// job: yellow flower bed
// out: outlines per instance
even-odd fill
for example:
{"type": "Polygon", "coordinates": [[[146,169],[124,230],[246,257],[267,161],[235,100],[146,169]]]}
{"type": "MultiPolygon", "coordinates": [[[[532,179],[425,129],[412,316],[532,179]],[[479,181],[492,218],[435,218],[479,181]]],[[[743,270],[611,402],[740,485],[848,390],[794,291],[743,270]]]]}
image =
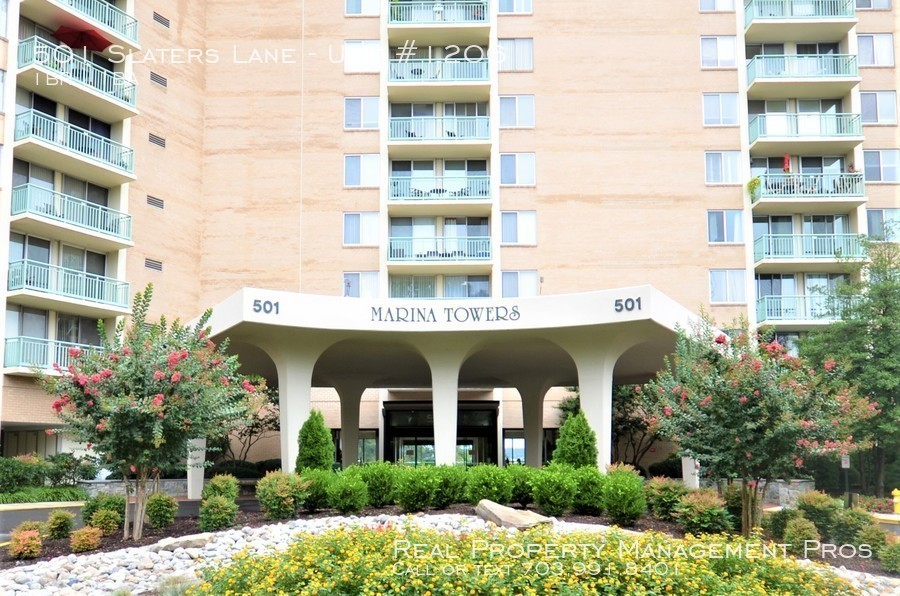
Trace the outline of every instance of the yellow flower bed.
{"type": "Polygon", "coordinates": [[[395,527],[384,529],[340,529],[317,535],[301,534],[287,552],[261,557],[238,554],[230,566],[205,570],[204,582],[190,590],[188,594],[244,595],[248,594],[375,595],[496,594],[500,595],[539,594],[675,594],[754,595],[765,596],[806,594],[829,595],[857,594],[850,584],[830,572],[797,563],[776,545],[724,535],[688,536],[684,541],[653,533],[634,536],[612,531],[604,535],[589,533],[558,534],[544,527],[512,535],[504,531],[478,531],[457,536],[437,531],[395,527]]]}

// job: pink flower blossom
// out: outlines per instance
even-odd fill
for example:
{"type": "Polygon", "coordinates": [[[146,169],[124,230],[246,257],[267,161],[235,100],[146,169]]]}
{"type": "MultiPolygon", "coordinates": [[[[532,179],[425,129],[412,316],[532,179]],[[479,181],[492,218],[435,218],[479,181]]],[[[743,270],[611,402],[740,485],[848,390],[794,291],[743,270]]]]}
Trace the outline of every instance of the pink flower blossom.
{"type": "Polygon", "coordinates": [[[90,399],[87,403],[88,406],[94,406],[94,402],[91,400],[90,399]]]}
{"type": "Polygon", "coordinates": [[[163,412],[160,412],[158,415],[158,417],[161,419],[165,417],[163,416],[165,416],[163,412]]]}
{"type": "Polygon", "coordinates": [[[89,380],[87,376],[83,374],[80,374],[76,376],[76,382],[81,386],[85,386],[88,382],[89,380]]]}
{"type": "Polygon", "coordinates": [[[223,376],[219,378],[220,382],[224,387],[228,387],[230,384],[228,378],[224,376],[223,376]]]}
{"type": "Polygon", "coordinates": [[[53,429],[46,429],[45,431],[46,435],[53,435],[54,433],[53,429]]]}
{"type": "Polygon", "coordinates": [[[704,407],[710,403],[712,399],[711,396],[706,396],[699,404],[700,407],[704,407]]]}
{"type": "Polygon", "coordinates": [[[752,480],[750,482],[749,480],[747,484],[749,488],[754,488],[757,486],[757,482],[752,480]]]}
{"type": "Polygon", "coordinates": [[[748,399],[747,397],[743,396],[739,398],[739,402],[742,404],[743,404],[747,403],[748,399]]]}
{"type": "Polygon", "coordinates": [[[727,342],[727,336],[724,334],[719,334],[714,340],[716,344],[726,344],[727,342]]]}
{"type": "Polygon", "coordinates": [[[132,473],[136,473],[136,467],[133,465],[131,465],[130,468],[129,468],[132,473]]]}
{"type": "Polygon", "coordinates": [[[669,417],[671,416],[673,412],[671,407],[666,405],[663,409],[663,411],[665,416],[669,417]]]}
{"type": "Polygon", "coordinates": [[[824,368],[825,370],[830,372],[831,371],[835,368],[836,364],[835,360],[833,359],[828,359],[824,364],[824,368]]]}
{"type": "Polygon", "coordinates": [[[246,379],[242,381],[242,387],[245,391],[250,392],[252,393],[255,389],[253,385],[246,379]]]}
{"type": "Polygon", "coordinates": [[[118,354],[112,353],[109,354],[109,359],[113,361],[119,361],[121,358],[118,354]]]}
{"type": "Polygon", "coordinates": [[[153,378],[156,381],[161,380],[165,378],[166,374],[160,370],[156,370],[154,373],[153,378]]]}
{"type": "Polygon", "coordinates": [[[752,457],[752,454],[749,452],[746,453],[746,458],[749,459],[753,458],[752,457]]]}
{"type": "Polygon", "coordinates": [[[122,351],[123,355],[131,355],[132,353],[132,352],[129,348],[125,347],[122,351]]]}
{"type": "Polygon", "coordinates": [[[76,347],[71,347],[68,349],[68,353],[69,357],[73,358],[77,358],[81,356],[82,352],[80,348],[76,347]]]}
{"type": "Polygon", "coordinates": [[[176,372],[172,374],[171,379],[170,379],[172,383],[176,383],[180,381],[182,377],[181,372],[177,371],[176,372]]]}
{"type": "Polygon", "coordinates": [[[100,383],[102,379],[101,375],[98,373],[93,373],[90,378],[92,383],[100,383]]]}
{"type": "Polygon", "coordinates": [[[163,394],[156,394],[152,401],[153,405],[156,406],[160,406],[163,404],[164,398],[163,394]]]}
{"type": "Polygon", "coordinates": [[[636,393],[640,393],[642,390],[640,386],[639,385],[635,385],[633,389],[634,392],[636,393]]]}

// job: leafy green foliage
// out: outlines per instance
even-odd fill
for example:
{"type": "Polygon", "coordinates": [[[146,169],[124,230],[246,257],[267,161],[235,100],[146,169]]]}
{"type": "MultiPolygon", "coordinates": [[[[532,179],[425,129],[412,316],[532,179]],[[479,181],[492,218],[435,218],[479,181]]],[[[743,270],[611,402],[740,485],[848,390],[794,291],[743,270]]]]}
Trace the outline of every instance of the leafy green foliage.
{"type": "Polygon", "coordinates": [[[35,530],[25,530],[11,533],[8,551],[10,556],[17,559],[27,559],[39,557],[42,549],[42,539],[39,533],[35,530]]]}
{"type": "Polygon", "coordinates": [[[540,470],[531,480],[532,494],[536,505],[548,516],[558,516],[571,507],[575,497],[577,489],[573,467],[555,462],[540,470]]]}
{"type": "Polygon", "coordinates": [[[467,478],[467,472],[465,468],[456,466],[442,465],[430,468],[426,468],[435,479],[436,486],[431,505],[437,509],[445,509],[453,504],[466,502],[467,478]]]}
{"type": "Polygon", "coordinates": [[[38,487],[43,486],[48,468],[47,464],[34,456],[21,456],[12,458],[0,458],[0,493],[14,492],[24,487],[38,487]]]}
{"type": "Polygon", "coordinates": [[[357,466],[351,466],[346,472],[356,474],[367,484],[370,506],[375,507],[383,507],[394,502],[393,493],[396,468],[388,462],[379,461],[357,466]]]}
{"type": "Polygon", "coordinates": [[[830,541],[837,545],[850,544],[859,545],[858,536],[863,529],[874,524],[872,516],[866,512],[856,509],[840,509],[834,516],[829,532],[830,541]]]}
{"type": "Polygon", "coordinates": [[[120,495],[104,493],[99,493],[86,501],[82,509],[82,519],[86,522],[90,519],[97,510],[105,509],[116,511],[124,520],[126,499],[120,495]]]}
{"type": "Polygon", "coordinates": [[[651,464],[648,468],[648,472],[651,477],[665,477],[673,479],[678,479],[682,478],[682,462],[680,457],[676,454],[671,454],[664,460],[651,464]]]}
{"type": "Polygon", "coordinates": [[[830,540],[832,526],[837,515],[844,506],[841,501],[819,491],[808,491],[798,495],[796,506],[803,513],[804,517],[813,523],[823,540],[830,540]]]}
{"type": "Polygon", "coordinates": [[[227,474],[218,474],[207,481],[204,486],[200,497],[204,500],[212,496],[219,495],[233,501],[237,499],[239,492],[239,486],[238,481],[234,476],[227,474]]]}
{"type": "Polygon", "coordinates": [[[326,426],[321,412],[317,410],[312,410],[309,416],[302,426],[299,432],[299,449],[295,469],[299,473],[306,469],[332,470],[334,459],[334,445],[330,430],[326,426]]]}
{"type": "Polygon", "coordinates": [[[644,491],[649,509],[654,516],[662,520],[669,521],[674,521],[674,510],[680,499],[690,491],[681,481],[662,477],[652,477],[644,485],[644,491]]]}
{"type": "Polygon", "coordinates": [[[46,460],[48,465],[47,478],[53,487],[75,485],[80,480],[91,480],[96,476],[98,469],[92,460],[86,457],[77,458],[71,453],[65,452],[49,456],[46,460]]]}
{"type": "Polygon", "coordinates": [[[786,525],[784,533],[784,540],[787,545],[787,551],[796,555],[805,555],[806,541],[820,541],[821,537],[812,521],[800,516],[790,520],[786,525]]]}
{"type": "Polygon", "coordinates": [[[303,481],[297,474],[278,471],[269,473],[257,482],[256,493],[263,513],[266,519],[280,520],[293,518],[300,510],[307,495],[308,483],[303,481]]]}
{"type": "Polygon", "coordinates": [[[48,537],[52,539],[61,539],[68,538],[72,530],[74,522],[74,514],[68,511],[57,509],[51,512],[46,523],[48,537]]]}
{"type": "Polygon", "coordinates": [[[327,492],[329,505],[343,514],[356,514],[368,505],[368,490],[364,481],[352,474],[341,473],[336,475],[328,487],[327,492]]]}
{"type": "Polygon", "coordinates": [[[506,467],[507,473],[512,481],[512,494],[510,500],[511,503],[517,503],[525,508],[534,501],[533,497],[531,485],[533,478],[539,473],[539,469],[531,466],[515,464],[506,467]]]}
{"type": "Polygon", "coordinates": [[[568,418],[560,429],[556,447],[553,453],[552,460],[558,463],[567,464],[574,467],[591,466],[597,467],[597,451],[596,436],[594,432],[589,426],[582,411],[575,415],[568,418]]]}
{"type": "Polygon", "coordinates": [[[316,469],[305,469],[300,475],[301,479],[308,484],[304,504],[305,511],[312,513],[329,507],[329,502],[328,491],[331,484],[335,477],[335,473],[330,470],[316,469]]]}
{"type": "Polygon", "coordinates": [[[606,478],[602,486],[602,508],[616,525],[630,526],[645,513],[647,505],[643,490],[643,479],[632,466],[625,464],[608,466],[606,478]]]}
{"type": "Polygon", "coordinates": [[[46,522],[42,522],[33,520],[26,520],[17,525],[11,532],[36,531],[42,536],[49,534],[46,522]]]}
{"type": "Polygon", "coordinates": [[[602,487],[605,477],[596,467],[585,466],[574,471],[573,476],[577,488],[572,503],[573,512],[580,515],[596,516],[602,514],[602,487]]]}
{"type": "Polygon", "coordinates": [[[882,547],[878,552],[878,556],[884,569],[890,572],[896,573],[900,573],[900,540],[895,540],[894,542],[882,547]]]}
{"type": "Polygon", "coordinates": [[[148,498],[147,507],[147,517],[151,524],[155,528],[164,528],[173,524],[178,510],[178,504],[176,500],[168,494],[160,493],[154,493],[148,498]]]}
{"type": "Polygon", "coordinates": [[[410,467],[408,468],[399,468],[395,480],[394,492],[396,503],[406,512],[413,512],[424,511],[431,506],[437,487],[437,477],[426,468],[422,467],[410,467]]]}
{"type": "Polygon", "coordinates": [[[861,545],[868,545],[876,558],[883,547],[887,545],[888,538],[889,534],[886,530],[873,523],[864,527],[858,532],[854,544],[861,545]]]}
{"type": "Polygon", "coordinates": [[[89,526],[73,531],[70,537],[70,545],[73,552],[78,553],[94,550],[100,547],[102,535],[100,529],[89,526]]]}
{"type": "Polygon", "coordinates": [[[679,498],[678,502],[673,511],[673,516],[685,532],[693,534],[726,532],[733,529],[733,518],[725,508],[725,501],[712,489],[699,489],[688,493],[679,498]]]}
{"type": "Polygon", "coordinates": [[[220,530],[229,527],[233,525],[238,509],[237,504],[233,501],[222,495],[214,495],[203,501],[200,507],[199,514],[199,527],[203,532],[220,530]]]}
{"type": "Polygon", "coordinates": [[[512,495],[513,482],[506,469],[492,465],[482,464],[470,468],[467,473],[467,491],[469,502],[476,503],[483,499],[487,499],[502,504],[510,503],[512,495]]]}
{"type": "Polygon", "coordinates": [[[764,528],[772,538],[778,541],[783,541],[785,537],[784,533],[787,525],[790,521],[798,517],[803,517],[803,513],[796,508],[784,507],[783,508],[765,515],[762,520],[764,528]]]}
{"type": "Polygon", "coordinates": [[[9,493],[0,493],[0,504],[52,502],[83,501],[88,498],[87,492],[79,487],[25,487],[15,492],[9,493]]]}
{"type": "Polygon", "coordinates": [[[122,517],[118,512],[107,509],[100,509],[92,514],[88,524],[101,530],[102,535],[107,536],[113,534],[120,528],[123,521],[122,517]]]}

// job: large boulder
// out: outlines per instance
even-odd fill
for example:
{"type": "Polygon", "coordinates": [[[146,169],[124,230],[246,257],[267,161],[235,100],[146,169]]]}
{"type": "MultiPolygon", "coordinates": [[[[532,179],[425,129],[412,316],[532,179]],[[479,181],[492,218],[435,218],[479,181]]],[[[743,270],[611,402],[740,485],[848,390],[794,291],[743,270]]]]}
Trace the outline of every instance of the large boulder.
{"type": "Polygon", "coordinates": [[[157,543],[147,548],[152,552],[158,552],[162,550],[173,551],[177,548],[202,548],[215,537],[215,533],[203,533],[173,538],[164,538],[157,543]]]}
{"type": "Polygon", "coordinates": [[[531,528],[543,524],[551,524],[551,519],[531,511],[514,509],[483,498],[477,505],[475,509],[476,514],[482,519],[493,523],[501,527],[508,528],[522,529],[531,528]]]}

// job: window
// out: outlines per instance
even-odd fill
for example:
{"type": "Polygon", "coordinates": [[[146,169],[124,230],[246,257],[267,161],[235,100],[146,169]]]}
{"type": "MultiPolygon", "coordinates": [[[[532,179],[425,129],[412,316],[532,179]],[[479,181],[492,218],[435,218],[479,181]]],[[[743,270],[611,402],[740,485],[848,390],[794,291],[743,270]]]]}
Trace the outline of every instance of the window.
{"type": "Polygon", "coordinates": [[[380,40],[345,40],[343,53],[344,73],[379,73],[381,61],[380,40]]]}
{"type": "Polygon", "coordinates": [[[378,445],[377,430],[360,430],[358,437],[358,463],[362,464],[378,462],[378,445]]]}
{"type": "Polygon", "coordinates": [[[706,183],[711,184],[735,184],[740,183],[740,151],[711,151],[705,153],[706,171],[706,183]]]}
{"type": "Polygon", "coordinates": [[[5,95],[4,88],[5,90],[5,83],[6,71],[1,69],[0,70],[0,112],[4,111],[4,101],[3,99],[5,95]]]}
{"type": "Polygon", "coordinates": [[[897,97],[895,91],[881,91],[879,92],[861,92],[862,116],[862,122],[865,124],[897,124],[897,97]]]}
{"type": "Polygon", "coordinates": [[[736,63],[735,36],[719,36],[715,37],[701,37],[701,66],[704,68],[720,68],[735,67],[736,63]]]}
{"type": "Polygon", "coordinates": [[[888,150],[864,150],[864,173],[866,182],[900,182],[900,154],[900,150],[896,149],[888,150]]]}
{"type": "Polygon", "coordinates": [[[377,187],[379,183],[380,154],[364,154],[360,155],[345,155],[345,164],[344,185],[350,187],[377,187]]]}
{"type": "Polygon", "coordinates": [[[532,0],[500,0],[499,5],[499,14],[532,14],[532,0]]]}
{"type": "Polygon", "coordinates": [[[435,290],[436,285],[434,276],[418,276],[404,275],[402,276],[391,276],[389,280],[389,290],[391,298],[436,298],[435,290]]]}
{"type": "Polygon", "coordinates": [[[708,241],[711,243],[739,243],[743,242],[742,226],[742,210],[712,210],[708,212],[708,241]]]}
{"type": "Polygon", "coordinates": [[[525,270],[521,271],[502,271],[502,297],[524,297],[537,296],[539,293],[539,278],[537,270],[525,270]]]}
{"type": "Polygon", "coordinates": [[[893,36],[889,33],[881,34],[860,34],[858,38],[859,66],[894,66],[894,59],[893,36]]]}
{"type": "Polygon", "coordinates": [[[344,245],[361,245],[374,246],[378,244],[378,230],[379,212],[362,212],[358,213],[344,213],[344,230],[343,241],[344,245]]]}
{"type": "Polygon", "coordinates": [[[500,96],[500,127],[507,128],[530,128],[535,126],[535,118],[534,95],[519,95],[517,96],[500,96]]]}
{"type": "Polygon", "coordinates": [[[6,313],[6,337],[27,337],[41,339],[46,339],[48,336],[48,311],[12,305],[8,305],[6,313]]]}
{"type": "Polygon", "coordinates": [[[345,0],[345,15],[376,16],[380,14],[379,7],[379,0],[345,0]]]}
{"type": "Polygon", "coordinates": [[[891,0],[856,0],[856,9],[876,9],[889,10],[891,7],[891,0]]]}
{"type": "Polygon", "coordinates": [[[535,154],[531,153],[513,153],[511,154],[501,154],[501,185],[535,185],[535,154]]]}
{"type": "Polygon", "coordinates": [[[707,12],[733,12],[735,9],[734,4],[734,0],[700,0],[700,11],[707,12]]]}
{"type": "Polygon", "coordinates": [[[725,126],[738,124],[737,107],[737,93],[712,93],[708,94],[703,94],[703,121],[705,126],[725,126]]]}
{"type": "Polygon", "coordinates": [[[501,213],[501,243],[506,244],[523,244],[532,245],[536,244],[536,211],[508,211],[501,213]]]}
{"type": "Polygon", "coordinates": [[[869,209],[867,213],[869,237],[874,240],[884,240],[895,241],[900,238],[900,209],[869,209]]]}
{"type": "Polygon", "coordinates": [[[376,95],[375,97],[349,97],[344,99],[344,125],[345,129],[377,129],[379,118],[379,99],[376,95]]]}
{"type": "Polygon", "coordinates": [[[521,38],[517,39],[499,39],[499,72],[529,71],[533,70],[533,39],[529,38],[521,38]]]}
{"type": "Polygon", "coordinates": [[[490,280],[489,276],[470,275],[468,276],[444,276],[443,297],[451,299],[458,298],[490,298],[490,280]]]}
{"type": "Polygon", "coordinates": [[[73,343],[93,345],[97,346],[101,345],[101,340],[97,326],[97,320],[95,319],[63,314],[61,313],[57,315],[57,329],[56,340],[73,343]]]}
{"type": "Polygon", "coordinates": [[[343,296],[347,297],[378,298],[378,271],[372,271],[370,272],[345,272],[343,275],[343,296]]]}
{"type": "Polygon", "coordinates": [[[741,303],[746,301],[745,292],[745,270],[741,269],[734,270],[710,270],[710,299],[711,303],[741,303]]]}

